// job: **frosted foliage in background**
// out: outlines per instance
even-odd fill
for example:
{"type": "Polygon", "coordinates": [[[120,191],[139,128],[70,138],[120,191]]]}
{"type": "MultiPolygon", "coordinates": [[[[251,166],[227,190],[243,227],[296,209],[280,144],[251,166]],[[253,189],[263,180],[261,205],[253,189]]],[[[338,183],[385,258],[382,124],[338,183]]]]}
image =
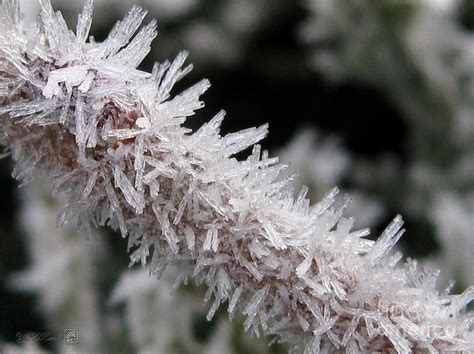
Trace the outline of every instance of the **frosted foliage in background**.
{"type": "Polygon", "coordinates": [[[167,271],[160,281],[156,282],[152,281],[147,270],[143,269],[139,271],[131,271],[123,273],[120,281],[115,288],[111,300],[112,304],[126,303],[126,318],[135,351],[139,353],[223,353],[232,353],[230,346],[230,328],[226,322],[218,321],[219,327],[212,332],[211,338],[200,344],[194,337],[192,332],[193,318],[202,308],[201,303],[194,293],[183,291],[172,292],[172,286],[174,281],[172,272],[167,271]]]}
{"type": "MultiPolygon", "coordinates": [[[[309,186],[310,196],[312,200],[318,200],[325,196],[323,194],[333,186],[341,184],[343,179],[351,174],[352,162],[349,153],[342,148],[335,138],[324,139],[313,129],[307,128],[296,133],[292,140],[283,148],[278,153],[281,162],[290,166],[280,175],[283,177],[293,176],[292,184],[296,191],[304,185],[309,186]]],[[[373,225],[378,221],[383,214],[383,209],[382,204],[358,191],[347,191],[351,197],[351,201],[348,207],[347,214],[357,215],[356,226],[373,225]]]]}
{"type": "Polygon", "coordinates": [[[351,352],[384,351],[393,350],[403,353],[422,350],[474,350],[474,340],[465,306],[474,298],[474,287],[458,295],[439,294],[435,287],[437,272],[419,269],[414,261],[398,266],[401,255],[389,252],[403,234],[401,217],[397,216],[376,242],[366,239],[368,230],[352,230],[353,219],[342,217],[347,200],[336,201],[337,190],[332,191],[318,203],[310,205],[305,187],[295,199],[291,185],[278,179],[282,167],[256,144],[267,134],[267,125],[222,136],[218,132],[224,116],[221,112],[195,132],[183,127],[184,120],[204,104],[198,98],[210,85],[206,79],[179,94],[170,94],[174,85],[192,69],[184,65],[186,53],[180,53],[173,61],[155,65],[152,74],[135,69],[149,51],[156,32],[154,20],[139,29],[146,12],[134,6],[125,18],[117,23],[103,43],[88,41],[93,5],[87,1],[74,32],[67,28],[61,14],[54,11],[47,0],[43,0],[40,26],[24,25],[13,0],[4,2],[0,8],[0,118],[3,136],[2,143],[10,152],[15,163],[13,176],[25,183],[44,175],[55,190],[68,196],[58,222],[76,224],[85,232],[91,232],[96,224],[119,229],[128,240],[132,263],[148,264],[153,274],[160,275],[168,265],[176,265],[179,283],[191,278],[207,287],[204,299],[209,302],[207,319],[211,319],[224,302],[231,318],[238,312],[245,315],[244,328],[255,335],[269,334],[289,343],[297,350],[311,352],[345,349],[351,352]],[[232,156],[249,148],[253,150],[245,160],[237,160],[232,156]]]}
{"type": "Polygon", "coordinates": [[[460,278],[465,283],[474,283],[474,276],[473,272],[474,266],[474,195],[468,195],[462,198],[448,194],[441,194],[432,208],[433,219],[439,235],[441,235],[440,240],[442,244],[442,262],[446,265],[445,269],[449,269],[454,273],[450,276],[460,278]]]}
{"type": "MultiPolygon", "coordinates": [[[[245,53],[246,46],[252,43],[252,39],[265,21],[273,21],[272,14],[281,7],[280,3],[257,0],[227,0],[211,8],[215,16],[203,17],[199,17],[193,20],[188,24],[184,26],[180,34],[183,44],[191,52],[194,59],[204,64],[211,64],[215,63],[226,66],[230,66],[237,63],[245,53]]],[[[206,2],[202,2],[203,7],[206,2]]]]}
{"type": "Polygon", "coordinates": [[[427,139],[434,134],[442,134],[445,138],[458,140],[455,144],[472,144],[471,140],[474,129],[471,118],[474,107],[472,102],[474,71],[474,36],[469,32],[462,30],[457,21],[456,12],[458,1],[447,0],[443,6],[438,6],[438,2],[427,1],[378,2],[364,1],[355,2],[348,5],[345,1],[311,0],[307,6],[313,15],[308,18],[302,30],[302,38],[309,44],[317,44],[316,49],[311,52],[314,68],[335,79],[351,78],[374,83],[387,92],[406,114],[416,131],[415,137],[423,133],[427,139]]]}
{"type": "MultiPolygon", "coordinates": [[[[71,227],[56,228],[56,219],[59,209],[57,202],[50,198],[44,185],[40,183],[34,183],[22,189],[22,196],[23,204],[21,216],[21,222],[26,235],[25,243],[28,247],[31,260],[29,267],[25,270],[11,278],[11,284],[16,289],[37,294],[39,298],[38,308],[46,317],[51,332],[62,333],[65,328],[76,328],[80,330],[82,339],[79,345],[79,349],[87,351],[97,351],[101,334],[99,323],[98,309],[96,305],[96,290],[95,285],[96,261],[101,255],[100,235],[96,232],[90,240],[86,240],[71,227]]],[[[56,344],[62,344],[59,340],[56,344]]]]}
{"type": "Polygon", "coordinates": [[[461,29],[456,20],[456,5],[460,1],[446,1],[446,7],[439,7],[428,2],[415,13],[414,18],[410,25],[410,29],[406,34],[405,40],[410,53],[416,65],[423,73],[424,77],[429,78],[432,85],[451,101],[452,115],[454,119],[452,123],[454,127],[452,131],[457,140],[470,142],[471,151],[474,137],[474,124],[472,115],[474,111],[474,35],[470,32],[461,29]],[[437,33],[436,37],[432,33],[437,33]]]}
{"type": "MultiPolygon", "coordinates": [[[[25,342],[20,344],[16,343],[14,344],[10,344],[2,343],[2,353],[5,354],[45,354],[48,352],[41,350],[41,348],[33,341],[27,341],[25,342]]],[[[75,352],[71,350],[69,353],[73,354],[75,352]]]]}
{"type": "Polygon", "coordinates": [[[297,132],[291,141],[279,153],[281,162],[288,164],[289,168],[283,172],[289,176],[294,173],[298,173],[294,178],[294,183],[300,186],[304,185],[308,181],[314,182],[316,190],[311,192],[318,193],[317,198],[323,197],[325,192],[338,183],[347,172],[350,167],[350,158],[347,153],[334,138],[330,139],[324,139],[314,129],[306,128],[297,132]]]}

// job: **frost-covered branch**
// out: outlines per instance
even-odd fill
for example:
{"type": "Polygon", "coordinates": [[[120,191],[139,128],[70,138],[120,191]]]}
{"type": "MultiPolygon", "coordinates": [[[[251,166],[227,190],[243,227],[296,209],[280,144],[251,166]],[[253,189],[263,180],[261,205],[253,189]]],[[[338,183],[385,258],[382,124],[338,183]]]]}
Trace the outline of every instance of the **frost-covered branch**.
{"type": "Polygon", "coordinates": [[[232,318],[237,310],[247,316],[245,327],[255,333],[275,334],[299,348],[312,352],[345,348],[349,351],[428,351],[473,350],[474,341],[465,307],[474,298],[474,287],[459,295],[438,294],[435,288],[436,273],[419,271],[414,261],[397,268],[401,255],[389,256],[390,250],[403,233],[401,217],[396,217],[376,242],[364,239],[368,230],[351,231],[353,220],[341,217],[347,200],[337,207],[335,189],[317,204],[310,206],[304,188],[295,200],[288,182],[276,180],[283,167],[255,144],[267,135],[267,127],[252,128],[223,136],[219,136],[219,127],[225,114],[221,112],[194,133],[182,126],[186,118],[204,104],[198,98],[210,85],[205,79],[175,97],[170,96],[173,85],[191,70],[191,66],[182,67],[187,53],[180,53],[174,61],[155,65],[151,74],[135,69],[149,51],[157,30],[154,21],[138,30],[146,12],[134,6],[123,21],[118,22],[103,43],[88,38],[92,15],[92,1],[87,1],[74,33],[68,29],[60,13],[53,11],[49,0],[41,0],[41,20],[38,26],[24,25],[15,0],[2,2],[0,17],[0,88],[2,143],[10,150],[15,163],[14,176],[25,184],[38,176],[48,178],[55,193],[62,192],[68,196],[68,202],[59,218],[60,224],[76,222],[84,231],[106,223],[128,237],[132,262],[149,263],[154,273],[160,274],[168,264],[176,264],[183,283],[189,277],[208,286],[205,301],[213,300],[207,317],[211,319],[222,303],[228,301],[228,312],[232,318]],[[252,146],[254,150],[246,160],[240,161],[232,156],[252,146]]]}

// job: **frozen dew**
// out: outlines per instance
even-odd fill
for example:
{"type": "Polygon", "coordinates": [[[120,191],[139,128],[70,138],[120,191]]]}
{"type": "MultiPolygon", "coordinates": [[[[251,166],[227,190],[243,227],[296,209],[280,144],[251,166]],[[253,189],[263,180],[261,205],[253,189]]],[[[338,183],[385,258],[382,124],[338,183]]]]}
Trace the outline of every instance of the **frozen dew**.
{"type": "Polygon", "coordinates": [[[337,189],[333,189],[318,204],[310,205],[305,188],[293,199],[292,177],[279,178],[285,167],[256,144],[269,133],[266,125],[222,136],[219,130],[225,114],[222,110],[194,133],[181,124],[205,104],[199,98],[211,85],[204,79],[181,93],[172,92],[174,85],[191,71],[192,66],[184,64],[188,54],[181,51],[173,61],[155,65],[151,74],[136,69],[149,50],[156,33],[156,22],[140,27],[147,12],[135,5],[113,28],[104,43],[89,41],[93,3],[87,0],[77,24],[76,32],[70,31],[60,13],[55,13],[48,0],[41,0],[41,25],[25,31],[14,0],[4,0],[0,6],[0,96],[1,142],[15,161],[14,176],[24,184],[37,177],[51,181],[53,190],[68,197],[59,223],[75,223],[86,229],[94,224],[108,225],[128,237],[131,263],[149,264],[151,274],[160,276],[168,264],[177,264],[177,286],[190,277],[209,288],[204,300],[211,300],[207,317],[211,319],[223,303],[228,302],[229,317],[241,311],[246,315],[245,328],[256,334],[272,334],[290,343],[296,351],[400,352],[473,350],[474,342],[467,306],[474,298],[472,287],[460,295],[438,294],[435,284],[437,273],[419,269],[414,261],[399,267],[401,253],[391,254],[391,250],[403,233],[401,217],[397,216],[377,241],[366,240],[368,229],[352,231],[354,220],[342,216],[349,199],[339,202],[337,189]],[[248,158],[240,161],[232,156],[250,147],[252,151],[248,158]]]}

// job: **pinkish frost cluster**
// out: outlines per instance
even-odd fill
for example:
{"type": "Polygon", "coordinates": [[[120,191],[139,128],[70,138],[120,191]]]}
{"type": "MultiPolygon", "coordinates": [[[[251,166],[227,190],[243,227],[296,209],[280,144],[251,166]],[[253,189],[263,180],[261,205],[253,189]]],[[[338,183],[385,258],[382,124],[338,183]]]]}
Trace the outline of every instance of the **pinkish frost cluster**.
{"type": "Polygon", "coordinates": [[[277,178],[283,167],[255,144],[267,135],[266,125],[220,136],[218,131],[224,115],[220,113],[194,133],[183,126],[185,119],[204,104],[198,98],[210,85],[206,79],[175,96],[171,95],[172,86],[192,69],[183,66],[187,53],[180,53],[174,61],[155,65],[151,74],[136,69],[149,50],[156,33],[155,21],[139,29],[146,12],[134,6],[125,18],[115,25],[103,43],[97,43],[89,34],[92,18],[93,1],[87,1],[78,19],[75,33],[68,28],[61,14],[53,11],[49,0],[41,0],[41,17],[36,25],[24,24],[16,0],[3,0],[0,10],[0,101],[1,141],[15,161],[14,176],[24,183],[40,177],[48,178],[54,193],[65,193],[68,202],[59,218],[60,223],[75,223],[84,229],[106,224],[128,236],[132,262],[150,263],[154,273],[160,274],[168,264],[176,264],[180,274],[178,281],[186,283],[189,277],[209,287],[204,301],[210,301],[209,320],[225,301],[231,318],[238,310],[246,316],[245,327],[257,335],[261,333],[276,335],[276,339],[290,342],[295,350],[318,352],[417,351],[438,352],[474,350],[474,338],[466,306],[474,297],[474,287],[459,295],[439,294],[435,287],[437,273],[419,270],[413,261],[397,266],[402,254],[390,255],[391,249],[403,233],[401,217],[396,217],[376,242],[365,239],[368,230],[351,231],[353,220],[342,216],[347,199],[338,206],[335,189],[317,204],[310,206],[304,188],[295,200],[288,181],[277,178]],[[232,156],[252,146],[254,150],[247,159],[240,161],[232,156]]]}

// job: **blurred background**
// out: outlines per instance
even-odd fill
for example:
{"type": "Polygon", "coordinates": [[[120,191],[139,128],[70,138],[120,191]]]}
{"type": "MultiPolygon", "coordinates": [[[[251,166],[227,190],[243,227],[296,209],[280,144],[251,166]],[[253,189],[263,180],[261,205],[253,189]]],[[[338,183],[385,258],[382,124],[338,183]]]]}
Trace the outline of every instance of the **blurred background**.
{"type": "MultiPolygon", "coordinates": [[[[174,90],[175,94],[205,76],[211,80],[211,89],[203,96],[206,106],[185,124],[195,129],[223,108],[228,113],[222,129],[226,133],[270,122],[270,135],[261,145],[290,166],[286,173],[299,172],[294,181],[296,190],[303,184],[310,186],[310,198],[315,202],[336,186],[353,197],[346,215],[354,217],[356,228],[370,227],[374,238],[396,214],[404,215],[407,231],[398,247],[406,257],[417,258],[422,265],[441,270],[439,286],[457,292],[474,281],[474,2],[467,0],[295,0],[97,0],[92,33],[99,42],[134,3],[150,10],[146,20],[158,18],[159,34],[152,51],[140,68],[149,71],[155,61],[172,60],[181,49],[189,50],[194,69],[174,90]]],[[[96,237],[87,238],[71,228],[55,228],[55,219],[59,211],[58,202],[49,198],[46,186],[38,183],[20,188],[11,177],[11,160],[0,161],[0,352],[197,353],[284,353],[285,347],[277,343],[268,347],[269,338],[252,339],[243,332],[240,318],[230,322],[224,310],[210,322],[206,321],[207,305],[201,305],[205,290],[191,284],[171,291],[175,280],[171,269],[160,280],[150,279],[146,270],[139,267],[128,268],[127,242],[106,228],[98,230],[96,237]],[[68,344],[62,338],[65,329],[76,329],[79,334],[78,344],[68,344]]],[[[51,1],[73,28],[82,5],[80,1],[51,1]]],[[[34,22],[38,9],[36,0],[21,0],[25,17],[34,22]]]]}

